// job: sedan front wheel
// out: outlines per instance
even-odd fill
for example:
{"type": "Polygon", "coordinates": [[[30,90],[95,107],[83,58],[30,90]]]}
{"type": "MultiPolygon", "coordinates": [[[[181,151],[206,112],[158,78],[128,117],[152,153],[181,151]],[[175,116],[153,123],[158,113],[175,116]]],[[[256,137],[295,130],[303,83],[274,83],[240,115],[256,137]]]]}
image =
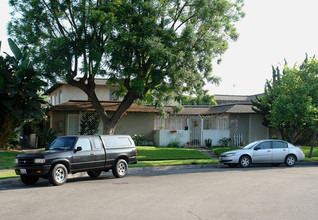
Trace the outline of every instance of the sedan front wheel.
{"type": "Polygon", "coordinates": [[[249,156],[245,155],[241,157],[239,161],[239,163],[240,167],[245,168],[249,167],[251,163],[251,158],[249,156]]]}

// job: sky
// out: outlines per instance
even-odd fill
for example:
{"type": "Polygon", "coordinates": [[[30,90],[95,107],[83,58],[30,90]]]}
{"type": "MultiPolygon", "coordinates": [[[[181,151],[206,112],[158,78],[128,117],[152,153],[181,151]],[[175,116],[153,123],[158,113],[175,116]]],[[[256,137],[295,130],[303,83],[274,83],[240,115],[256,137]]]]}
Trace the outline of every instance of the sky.
{"type": "MultiPolygon", "coordinates": [[[[222,80],[219,86],[213,85],[206,86],[205,89],[209,90],[209,94],[240,95],[254,95],[264,92],[264,86],[267,79],[271,79],[272,73],[272,65],[282,67],[285,58],[289,66],[293,66],[296,63],[301,63],[305,58],[306,52],[310,58],[318,53],[318,0],[245,0],[245,5],[242,10],[246,13],[244,18],[236,24],[237,29],[240,36],[236,42],[230,42],[228,50],[223,54],[221,65],[214,64],[213,70],[213,74],[219,76],[222,80]]],[[[0,39],[2,43],[1,51],[10,51],[7,44],[6,26],[10,18],[9,12],[11,11],[7,0],[1,0],[0,7],[0,39]]]]}

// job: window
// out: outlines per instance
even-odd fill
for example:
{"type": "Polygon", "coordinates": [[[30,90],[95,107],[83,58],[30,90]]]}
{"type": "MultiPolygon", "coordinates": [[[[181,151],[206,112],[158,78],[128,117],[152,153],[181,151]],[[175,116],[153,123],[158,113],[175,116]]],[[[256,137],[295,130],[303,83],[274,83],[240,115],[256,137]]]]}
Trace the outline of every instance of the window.
{"type": "Polygon", "coordinates": [[[110,138],[105,137],[103,138],[105,143],[107,147],[111,147],[126,146],[130,146],[131,144],[131,143],[128,138],[110,138]]]}
{"type": "Polygon", "coordinates": [[[229,128],[229,118],[227,117],[218,117],[216,118],[204,118],[203,123],[203,129],[206,130],[228,130],[229,128]]]}
{"type": "Polygon", "coordinates": [[[288,147],[287,143],[283,142],[274,141],[273,143],[273,147],[274,149],[283,148],[287,148],[288,147]]]}
{"type": "Polygon", "coordinates": [[[100,139],[98,138],[93,138],[93,142],[94,142],[95,149],[102,149],[103,147],[100,139]]]}
{"type": "Polygon", "coordinates": [[[78,135],[79,133],[79,115],[77,114],[69,114],[68,117],[68,135],[78,135]]]}
{"type": "Polygon", "coordinates": [[[87,151],[91,150],[91,146],[90,141],[88,138],[80,138],[77,142],[75,148],[76,149],[78,147],[82,147],[82,151],[87,151]]]}
{"type": "Polygon", "coordinates": [[[58,96],[58,101],[60,105],[62,102],[62,90],[60,90],[58,96]]]}
{"type": "Polygon", "coordinates": [[[261,143],[257,146],[261,149],[270,149],[271,147],[271,142],[263,142],[261,143]]]}
{"type": "Polygon", "coordinates": [[[114,93],[116,90],[117,89],[110,89],[110,101],[118,101],[118,99],[114,93]]]}

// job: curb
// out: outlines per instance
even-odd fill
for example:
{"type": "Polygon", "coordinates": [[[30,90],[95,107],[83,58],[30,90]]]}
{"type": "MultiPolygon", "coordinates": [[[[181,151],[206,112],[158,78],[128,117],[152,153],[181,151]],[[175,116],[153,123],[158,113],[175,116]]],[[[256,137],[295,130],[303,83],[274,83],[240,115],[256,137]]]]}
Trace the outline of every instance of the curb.
{"type": "MultiPolygon", "coordinates": [[[[190,165],[170,166],[150,167],[137,167],[129,168],[128,172],[128,176],[131,173],[138,173],[151,172],[162,171],[177,170],[192,169],[213,168],[219,168],[219,164],[200,164],[198,165],[190,165]]],[[[12,186],[15,185],[22,184],[22,183],[19,177],[15,178],[12,178],[0,180],[0,191],[2,187],[12,186]]],[[[79,177],[88,177],[88,176],[86,172],[81,172],[74,174],[70,174],[68,175],[68,179],[78,178],[79,177]]],[[[103,172],[102,172],[101,176],[107,175],[107,173],[103,172]]],[[[0,170],[0,172],[3,171],[11,171],[7,169],[8,170],[0,170]]]]}

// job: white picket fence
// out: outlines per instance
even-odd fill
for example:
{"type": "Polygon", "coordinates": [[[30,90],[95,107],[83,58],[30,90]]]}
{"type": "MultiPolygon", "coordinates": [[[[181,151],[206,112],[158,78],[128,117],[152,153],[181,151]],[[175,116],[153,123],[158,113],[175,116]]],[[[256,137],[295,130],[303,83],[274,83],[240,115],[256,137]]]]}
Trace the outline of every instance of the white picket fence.
{"type": "Polygon", "coordinates": [[[243,141],[243,135],[241,134],[234,134],[233,141],[233,145],[236,146],[241,146],[241,144],[243,141]]]}

